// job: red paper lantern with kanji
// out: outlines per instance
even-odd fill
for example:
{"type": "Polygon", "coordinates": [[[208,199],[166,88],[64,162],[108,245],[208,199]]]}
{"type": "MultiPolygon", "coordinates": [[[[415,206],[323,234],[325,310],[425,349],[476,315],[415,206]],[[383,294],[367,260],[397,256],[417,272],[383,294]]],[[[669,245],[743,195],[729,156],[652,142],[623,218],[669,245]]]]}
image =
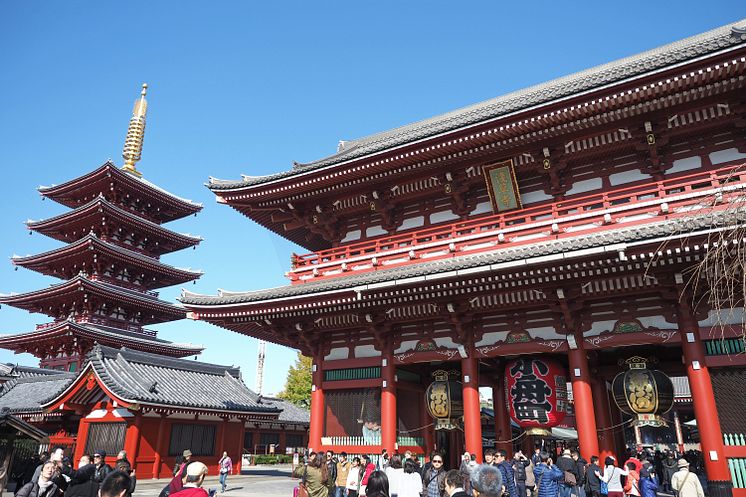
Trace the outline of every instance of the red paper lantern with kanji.
{"type": "Polygon", "coordinates": [[[509,362],[505,369],[505,379],[506,397],[510,416],[518,425],[527,430],[528,434],[539,435],[546,435],[552,427],[557,426],[564,418],[566,410],[567,398],[566,372],[563,366],[555,360],[538,357],[522,357],[509,362]]]}

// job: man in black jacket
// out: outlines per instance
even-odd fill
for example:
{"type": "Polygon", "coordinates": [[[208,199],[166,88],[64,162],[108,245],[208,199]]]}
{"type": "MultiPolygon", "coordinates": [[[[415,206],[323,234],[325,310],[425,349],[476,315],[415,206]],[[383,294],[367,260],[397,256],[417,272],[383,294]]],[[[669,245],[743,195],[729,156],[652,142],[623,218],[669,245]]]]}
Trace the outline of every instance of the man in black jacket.
{"type": "Polygon", "coordinates": [[[520,450],[514,454],[512,465],[517,492],[519,497],[526,497],[526,469],[530,464],[530,460],[524,456],[520,450]]]}
{"type": "Polygon", "coordinates": [[[571,456],[571,452],[569,449],[565,449],[562,454],[562,456],[558,458],[556,465],[563,473],[563,478],[559,483],[559,497],[571,497],[573,490],[577,483],[578,476],[577,465],[571,456]],[[574,483],[571,478],[575,480],[574,483]]]}
{"type": "Polygon", "coordinates": [[[73,471],[68,465],[62,472],[71,479],[69,483],[68,487],[65,491],[65,497],[97,497],[99,489],[99,484],[93,480],[96,467],[91,462],[90,455],[83,455],[80,459],[77,471],[73,471]]]}
{"type": "Polygon", "coordinates": [[[336,485],[337,469],[337,461],[334,457],[334,451],[330,450],[326,452],[326,462],[328,474],[327,487],[329,487],[331,495],[333,494],[333,490],[336,485]]]}
{"type": "Polygon", "coordinates": [[[93,461],[95,465],[95,471],[92,479],[100,485],[112,470],[111,466],[108,465],[105,460],[106,456],[106,451],[96,451],[93,456],[93,461]]]}
{"type": "Polygon", "coordinates": [[[586,488],[586,477],[587,461],[583,458],[582,458],[577,450],[573,450],[571,456],[576,463],[577,475],[577,493],[578,497],[586,497],[585,486],[586,488]]]}

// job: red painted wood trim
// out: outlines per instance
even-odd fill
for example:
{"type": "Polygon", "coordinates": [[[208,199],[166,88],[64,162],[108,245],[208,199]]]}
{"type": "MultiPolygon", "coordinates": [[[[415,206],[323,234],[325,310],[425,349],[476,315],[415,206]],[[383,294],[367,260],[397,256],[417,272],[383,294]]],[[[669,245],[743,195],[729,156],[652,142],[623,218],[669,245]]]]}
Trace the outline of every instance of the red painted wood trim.
{"type": "Polygon", "coordinates": [[[326,381],[322,383],[322,390],[340,390],[345,389],[368,388],[380,388],[382,384],[382,378],[376,378],[378,379],[358,380],[332,381],[326,381]]]}
{"type": "Polygon", "coordinates": [[[374,367],[382,365],[382,357],[377,357],[356,358],[350,359],[326,360],[321,364],[322,370],[348,369],[353,368],[374,367]]]}
{"type": "Polygon", "coordinates": [[[730,354],[732,355],[712,356],[705,356],[705,362],[708,367],[721,367],[742,366],[746,366],[746,355],[742,354],[730,354]]]}
{"type": "Polygon", "coordinates": [[[746,458],[746,446],[724,446],[724,453],[727,458],[746,458]]]}

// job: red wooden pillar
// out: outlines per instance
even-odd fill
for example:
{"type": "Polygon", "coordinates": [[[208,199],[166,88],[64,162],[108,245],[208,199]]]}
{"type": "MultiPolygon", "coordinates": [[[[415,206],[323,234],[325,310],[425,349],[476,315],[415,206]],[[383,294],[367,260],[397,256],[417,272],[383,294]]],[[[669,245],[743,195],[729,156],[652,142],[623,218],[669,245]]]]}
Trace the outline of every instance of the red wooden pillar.
{"type": "Polygon", "coordinates": [[[287,445],[286,438],[286,430],[284,426],[283,426],[280,433],[279,443],[279,447],[280,447],[282,452],[279,453],[285,454],[286,452],[287,445]]]}
{"type": "Polygon", "coordinates": [[[87,419],[83,418],[79,421],[78,434],[77,432],[75,452],[73,456],[73,464],[77,467],[78,462],[80,458],[85,452],[85,447],[87,442],[87,438],[89,429],[89,423],[87,419]]]}
{"type": "MultiPolygon", "coordinates": [[[[682,340],[683,356],[692,395],[695,416],[697,423],[708,481],[709,495],[713,497],[732,496],[732,481],[724,451],[723,438],[709,372],[705,362],[704,348],[700,337],[698,323],[694,318],[690,306],[684,301],[680,301],[678,307],[679,330],[682,340]]],[[[685,294],[682,300],[687,298],[685,294]]]]}
{"type": "Polygon", "coordinates": [[[510,419],[508,412],[506,399],[504,375],[500,374],[496,379],[492,387],[493,405],[495,428],[496,450],[506,450],[510,458],[512,452],[512,443],[508,441],[512,439],[512,429],[510,419]]]}
{"type": "Polygon", "coordinates": [[[599,456],[602,464],[607,456],[615,456],[615,445],[613,429],[609,429],[612,426],[609,400],[606,382],[604,379],[594,376],[591,381],[591,387],[593,398],[593,402],[598,432],[599,456]]]}
{"type": "Polygon", "coordinates": [[[162,457],[164,450],[164,446],[166,418],[165,415],[161,415],[159,422],[157,439],[155,449],[155,456],[153,466],[153,479],[159,478],[160,471],[162,463],[162,457]]]}
{"type": "Polygon", "coordinates": [[[462,384],[464,411],[464,427],[465,447],[467,452],[477,455],[477,462],[482,464],[482,445],[481,412],[478,387],[478,365],[473,348],[468,349],[469,357],[463,358],[461,362],[462,376],[462,384]]]}
{"type": "Polygon", "coordinates": [[[244,449],[245,429],[245,422],[241,420],[238,427],[238,453],[236,459],[233,460],[234,466],[234,474],[241,475],[242,461],[244,449]]]}
{"type": "Polygon", "coordinates": [[[390,455],[396,452],[397,429],[396,381],[393,348],[390,344],[384,352],[382,363],[381,423],[381,443],[382,449],[386,449],[390,455]]]}
{"type": "MultiPolygon", "coordinates": [[[[420,408],[420,424],[423,428],[421,435],[424,440],[424,453],[426,460],[429,460],[430,455],[434,450],[434,437],[433,420],[428,411],[427,406],[423,405],[420,408]]],[[[421,396],[421,398],[424,398],[424,390],[421,396]]]]}
{"type": "Polygon", "coordinates": [[[592,455],[599,455],[599,450],[598,436],[594,409],[593,396],[591,390],[591,379],[590,370],[586,353],[582,346],[582,334],[578,334],[575,339],[576,348],[572,349],[568,353],[577,431],[578,435],[579,450],[582,456],[589,461],[592,455]]]}
{"type": "Polygon", "coordinates": [[[325,408],[324,403],[324,396],[322,387],[323,377],[323,372],[321,367],[322,357],[318,356],[314,358],[312,370],[311,405],[309,435],[309,448],[315,451],[321,450],[321,438],[323,435],[324,412],[325,408]]]}
{"type": "Polygon", "coordinates": [[[226,432],[228,428],[228,418],[224,417],[221,417],[221,421],[218,425],[219,434],[218,432],[219,447],[217,452],[219,457],[222,457],[222,452],[226,451],[230,452],[228,448],[226,448],[226,432]]]}
{"type": "Polygon", "coordinates": [[[128,459],[131,461],[132,469],[136,469],[137,456],[137,452],[139,448],[140,436],[140,431],[142,420],[142,415],[139,413],[135,413],[133,421],[127,427],[124,449],[127,454],[128,459]]]}

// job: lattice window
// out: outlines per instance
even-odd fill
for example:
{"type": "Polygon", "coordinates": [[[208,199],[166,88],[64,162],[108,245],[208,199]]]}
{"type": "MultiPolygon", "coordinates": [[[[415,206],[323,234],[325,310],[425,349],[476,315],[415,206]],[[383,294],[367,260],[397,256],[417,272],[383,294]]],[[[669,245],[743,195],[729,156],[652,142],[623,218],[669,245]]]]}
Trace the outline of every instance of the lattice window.
{"type": "Polygon", "coordinates": [[[246,431],[244,435],[244,448],[253,451],[253,432],[247,431],[246,431]]]}
{"type": "Polygon", "coordinates": [[[96,452],[103,451],[110,455],[114,455],[124,448],[126,432],[126,423],[122,422],[116,422],[114,423],[90,423],[84,452],[88,454],[92,454],[96,452]]]}
{"type": "Polygon", "coordinates": [[[305,447],[303,435],[299,434],[286,434],[286,447],[305,447]]]}
{"type": "Polygon", "coordinates": [[[267,446],[272,444],[279,445],[280,441],[280,437],[278,433],[260,433],[260,445],[264,445],[267,446]]]}
{"type": "Polygon", "coordinates": [[[215,425],[187,424],[174,424],[171,428],[171,434],[169,446],[169,456],[181,455],[184,450],[189,449],[194,456],[205,456],[214,454],[215,438],[215,433],[216,429],[215,425]]]}

